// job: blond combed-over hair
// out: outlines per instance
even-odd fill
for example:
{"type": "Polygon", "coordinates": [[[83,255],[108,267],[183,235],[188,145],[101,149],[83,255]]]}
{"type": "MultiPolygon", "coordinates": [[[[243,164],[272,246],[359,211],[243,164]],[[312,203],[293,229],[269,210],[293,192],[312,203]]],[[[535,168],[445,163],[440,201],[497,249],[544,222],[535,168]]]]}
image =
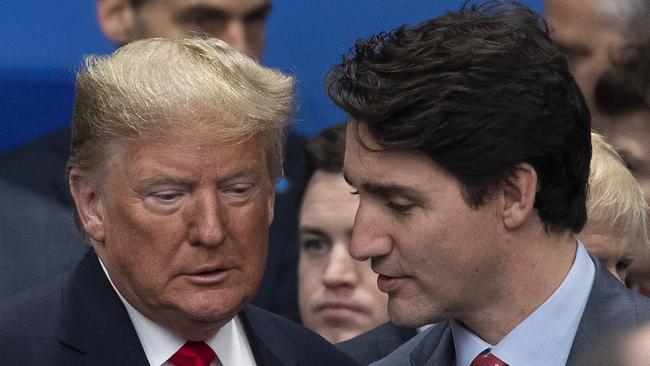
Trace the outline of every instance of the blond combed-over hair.
{"type": "Polygon", "coordinates": [[[258,135],[265,145],[269,176],[274,179],[282,175],[282,164],[284,144],[284,131],[293,110],[293,97],[294,79],[276,70],[260,66],[256,61],[239,53],[222,41],[212,38],[183,38],[174,40],[155,38],[136,41],[122,47],[109,56],[87,56],[85,66],[77,73],[75,103],[72,127],[71,155],[68,162],[68,172],[75,167],[91,173],[103,167],[114,144],[173,137],[180,139],[198,137],[208,141],[237,143],[258,135]]]}
{"type": "Polygon", "coordinates": [[[636,254],[647,254],[649,242],[648,231],[648,205],[644,198],[644,194],[635,178],[627,168],[623,160],[615,150],[601,135],[592,132],[592,146],[593,152],[590,166],[589,189],[587,201],[588,227],[596,228],[601,232],[614,232],[616,236],[630,238],[632,247],[636,254]]]}

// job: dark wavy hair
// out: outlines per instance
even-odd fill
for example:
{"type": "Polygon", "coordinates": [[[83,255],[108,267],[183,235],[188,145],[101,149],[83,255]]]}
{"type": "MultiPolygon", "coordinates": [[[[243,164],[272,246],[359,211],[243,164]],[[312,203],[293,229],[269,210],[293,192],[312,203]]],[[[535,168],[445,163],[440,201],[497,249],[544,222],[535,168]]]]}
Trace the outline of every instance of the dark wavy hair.
{"type": "Polygon", "coordinates": [[[342,174],[344,162],[347,123],[337,123],[325,129],[312,139],[308,140],[303,149],[305,162],[305,170],[297,204],[300,206],[305,192],[306,187],[314,173],[319,170],[329,173],[342,174]]]}
{"type": "Polygon", "coordinates": [[[591,153],[589,112],[562,53],[551,42],[546,24],[537,14],[517,3],[488,2],[481,5],[465,5],[462,9],[414,26],[405,26],[358,41],[338,65],[333,66],[326,76],[325,87],[331,98],[355,120],[363,122],[382,150],[407,150],[425,154],[460,181],[467,203],[473,207],[481,206],[492,188],[502,183],[523,162],[531,164],[538,174],[539,186],[534,205],[547,230],[580,232],[586,220],[585,203],[591,153]]]}

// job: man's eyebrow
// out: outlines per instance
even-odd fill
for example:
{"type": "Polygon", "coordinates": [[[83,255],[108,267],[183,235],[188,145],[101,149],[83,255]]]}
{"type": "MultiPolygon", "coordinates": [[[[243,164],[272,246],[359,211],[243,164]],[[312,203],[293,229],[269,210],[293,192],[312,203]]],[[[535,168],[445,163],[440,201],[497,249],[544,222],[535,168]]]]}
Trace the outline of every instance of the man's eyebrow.
{"type": "Polygon", "coordinates": [[[173,186],[178,186],[191,187],[195,186],[198,182],[192,180],[164,175],[158,175],[160,176],[155,176],[144,179],[137,186],[139,191],[145,191],[153,189],[157,187],[166,185],[173,186]]]}
{"type": "Polygon", "coordinates": [[[259,179],[262,174],[260,172],[260,168],[256,166],[246,166],[227,174],[223,177],[219,177],[218,182],[223,182],[242,177],[251,177],[255,179],[259,179]]]}
{"type": "Polygon", "coordinates": [[[244,17],[245,20],[262,20],[266,18],[270,12],[272,8],[272,4],[269,2],[265,2],[265,3],[247,13],[244,17]]]}
{"type": "MultiPolygon", "coordinates": [[[[232,14],[225,9],[218,6],[214,6],[203,4],[198,4],[184,9],[177,13],[174,19],[179,22],[185,22],[200,18],[225,19],[232,17],[232,14]]],[[[266,18],[272,9],[271,3],[267,2],[258,7],[250,10],[250,11],[243,15],[244,20],[254,20],[266,18]]]]}
{"type": "Polygon", "coordinates": [[[347,174],[344,171],[343,176],[345,181],[351,186],[365,191],[372,194],[381,196],[398,195],[404,196],[414,200],[418,200],[424,202],[426,199],[422,193],[410,187],[397,184],[364,183],[358,185],[354,184],[347,174]]]}
{"type": "Polygon", "coordinates": [[[309,234],[321,236],[326,237],[328,236],[325,232],[318,228],[310,226],[303,226],[299,227],[299,234],[309,234]]]}
{"type": "Polygon", "coordinates": [[[419,199],[422,195],[414,189],[410,187],[403,186],[398,184],[390,184],[368,183],[364,183],[360,185],[361,189],[373,194],[385,196],[392,195],[400,195],[408,197],[412,199],[419,199]]]}
{"type": "Polygon", "coordinates": [[[197,5],[189,7],[177,13],[174,17],[175,21],[180,22],[187,22],[192,21],[198,18],[206,18],[221,19],[225,19],[229,17],[229,13],[223,9],[219,7],[203,5],[204,4],[197,4],[197,5]]]}

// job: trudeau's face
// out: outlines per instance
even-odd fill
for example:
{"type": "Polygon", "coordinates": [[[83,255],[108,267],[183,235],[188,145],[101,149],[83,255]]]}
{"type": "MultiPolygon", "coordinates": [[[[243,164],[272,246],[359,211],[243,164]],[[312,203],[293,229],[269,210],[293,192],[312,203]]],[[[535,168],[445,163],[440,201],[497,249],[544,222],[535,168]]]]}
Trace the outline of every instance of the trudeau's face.
{"type": "Polygon", "coordinates": [[[268,227],[272,219],[273,205],[273,188],[268,174],[265,153],[259,138],[253,138],[239,144],[221,144],[208,141],[181,144],[172,139],[155,143],[134,143],[117,150],[102,179],[101,187],[89,201],[96,216],[87,227],[97,252],[120,293],[138,310],[151,319],[189,337],[202,337],[206,334],[183,333],[192,329],[218,328],[240,311],[254,296],[260,283],[266,260],[268,227]]]}
{"type": "Polygon", "coordinates": [[[155,37],[176,38],[196,34],[205,34],[225,41],[238,51],[256,59],[260,58],[264,49],[266,33],[266,18],[271,8],[269,0],[146,0],[141,7],[134,12],[134,35],[135,39],[155,37]]]}
{"type": "MultiPolygon", "coordinates": [[[[497,239],[503,230],[503,222],[499,220],[494,202],[490,199],[477,209],[471,208],[464,199],[458,181],[427,157],[415,153],[395,151],[375,152],[362,147],[352,131],[358,122],[351,122],[348,127],[344,170],[348,182],[358,191],[360,200],[355,220],[350,250],[352,257],[361,260],[371,259],[373,271],[379,274],[377,282],[379,289],[389,295],[388,310],[391,319],[399,325],[417,326],[452,318],[462,319],[465,315],[482,308],[495,299],[502,274],[501,262],[507,260],[508,252],[497,239]]],[[[371,149],[379,147],[361,123],[360,136],[371,149]]]]}
{"type": "Polygon", "coordinates": [[[349,247],[354,219],[359,201],[358,197],[350,194],[351,189],[340,174],[329,173],[317,170],[311,178],[305,192],[301,208],[299,229],[300,243],[299,278],[299,306],[304,325],[318,333],[332,343],[348,340],[387,321],[387,296],[379,291],[376,285],[377,275],[370,269],[370,261],[358,261],[349,256],[349,247]]]}

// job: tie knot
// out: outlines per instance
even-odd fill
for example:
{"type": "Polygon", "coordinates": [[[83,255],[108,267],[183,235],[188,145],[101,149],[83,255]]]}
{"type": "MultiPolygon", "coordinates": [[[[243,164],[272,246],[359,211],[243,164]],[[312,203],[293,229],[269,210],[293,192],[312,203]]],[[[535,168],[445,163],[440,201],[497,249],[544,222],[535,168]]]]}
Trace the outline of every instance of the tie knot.
{"type": "Polygon", "coordinates": [[[188,341],[168,360],[176,366],[209,366],[216,357],[216,354],[209,345],[201,341],[200,342],[188,341]]]}
{"type": "Polygon", "coordinates": [[[508,365],[488,351],[487,351],[478,355],[473,361],[470,366],[508,366],[508,365]]]}

